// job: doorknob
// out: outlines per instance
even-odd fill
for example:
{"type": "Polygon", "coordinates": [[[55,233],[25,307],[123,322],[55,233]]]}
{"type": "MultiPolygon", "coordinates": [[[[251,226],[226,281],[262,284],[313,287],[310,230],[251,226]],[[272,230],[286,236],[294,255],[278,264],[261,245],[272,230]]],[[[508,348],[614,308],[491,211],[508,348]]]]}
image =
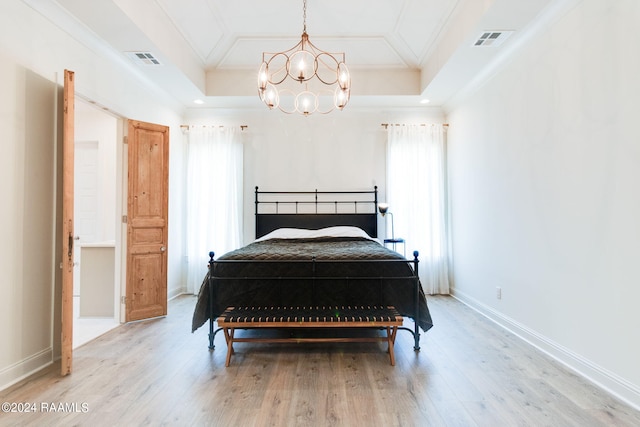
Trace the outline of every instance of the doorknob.
{"type": "Polygon", "coordinates": [[[159,249],[163,252],[167,251],[166,250],[166,247],[164,246],[163,246],[159,249]]]}

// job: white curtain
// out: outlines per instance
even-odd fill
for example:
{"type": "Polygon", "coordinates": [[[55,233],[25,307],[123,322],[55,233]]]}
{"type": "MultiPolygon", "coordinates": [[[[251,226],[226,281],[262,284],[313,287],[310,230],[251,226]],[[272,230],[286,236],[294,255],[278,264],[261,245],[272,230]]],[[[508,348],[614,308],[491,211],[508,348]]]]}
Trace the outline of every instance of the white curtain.
{"type": "Polygon", "coordinates": [[[199,126],[188,130],[187,180],[186,197],[187,210],[186,215],[187,288],[190,292],[197,293],[207,271],[208,255],[209,251],[214,251],[217,257],[242,245],[243,180],[243,149],[240,132],[234,127],[225,127],[199,126]]]}
{"type": "MultiPolygon", "coordinates": [[[[449,294],[448,237],[447,192],[445,158],[445,138],[443,125],[412,125],[388,126],[387,159],[387,202],[393,217],[396,238],[405,238],[407,257],[412,259],[414,250],[419,251],[419,272],[424,291],[430,294],[449,294]]],[[[387,237],[391,236],[391,216],[386,215],[387,237]]]]}

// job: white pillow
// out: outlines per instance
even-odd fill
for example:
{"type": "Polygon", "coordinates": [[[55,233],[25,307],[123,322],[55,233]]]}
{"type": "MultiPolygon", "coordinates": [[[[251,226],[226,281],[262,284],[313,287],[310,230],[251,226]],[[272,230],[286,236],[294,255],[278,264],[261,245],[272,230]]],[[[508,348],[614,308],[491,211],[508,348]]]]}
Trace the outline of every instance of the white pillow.
{"type": "Polygon", "coordinates": [[[283,228],[277,229],[256,240],[256,241],[260,241],[272,239],[292,239],[309,238],[332,237],[359,237],[374,240],[363,230],[354,226],[334,226],[315,230],[288,228],[283,228]]]}

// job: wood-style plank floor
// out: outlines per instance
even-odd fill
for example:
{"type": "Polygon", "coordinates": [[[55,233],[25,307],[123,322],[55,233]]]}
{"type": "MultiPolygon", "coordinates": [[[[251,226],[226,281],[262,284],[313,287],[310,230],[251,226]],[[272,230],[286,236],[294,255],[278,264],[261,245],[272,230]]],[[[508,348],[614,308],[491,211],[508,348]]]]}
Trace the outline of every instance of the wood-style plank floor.
{"type": "Polygon", "coordinates": [[[422,351],[414,352],[411,334],[400,330],[396,344],[396,367],[391,366],[383,344],[238,344],[229,368],[224,367],[226,351],[222,334],[217,334],[215,351],[207,350],[207,326],[190,334],[191,317],[196,297],[182,296],[170,302],[168,317],[124,325],[75,350],[72,375],[59,378],[57,365],[0,393],[0,402],[36,404],[36,413],[0,413],[0,425],[35,426],[160,426],[563,426],[640,426],[640,413],[596,387],[451,297],[437,296],[428,299],[436,327],[422,336],[422,351]],[[43,412],[43,406],[54,408],[63,412],[43,412]]]}

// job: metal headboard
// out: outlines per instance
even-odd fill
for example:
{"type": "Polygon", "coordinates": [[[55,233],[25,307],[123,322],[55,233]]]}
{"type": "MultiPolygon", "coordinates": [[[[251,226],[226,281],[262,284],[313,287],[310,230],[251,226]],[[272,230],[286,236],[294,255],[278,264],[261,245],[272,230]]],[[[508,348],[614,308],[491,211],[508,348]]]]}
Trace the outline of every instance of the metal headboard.
{"type": "Polygon", "coordinates": [[[373,190],[355,191],[261,191],[255,186],[255,195],[256,239],[278,228],[292,228],[317,229],[332,226],[356,226],[362,229],[372,237],[377,237],[378,189],[375,185],[373,190]]]}

